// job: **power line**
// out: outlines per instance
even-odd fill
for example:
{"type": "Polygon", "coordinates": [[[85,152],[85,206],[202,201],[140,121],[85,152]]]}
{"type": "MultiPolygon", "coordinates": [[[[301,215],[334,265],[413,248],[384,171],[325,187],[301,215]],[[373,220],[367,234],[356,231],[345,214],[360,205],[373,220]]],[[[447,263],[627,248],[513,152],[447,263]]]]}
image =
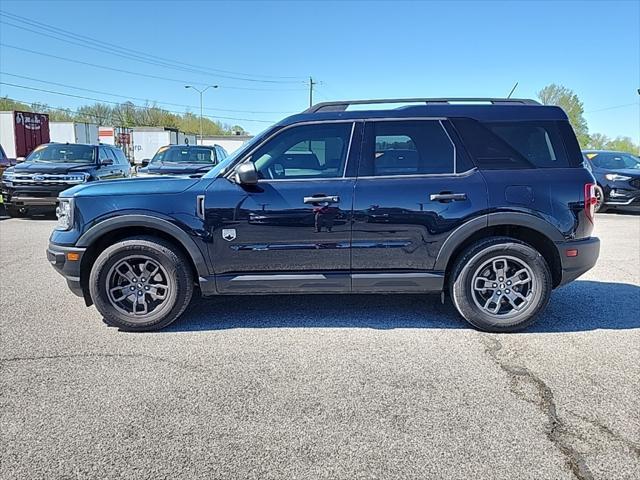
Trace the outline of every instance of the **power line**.
{"type": "MultiPolygon", "coordinates": [[[[105,45],[109,45],[119,50],[122,55],[127,55],[145,61],[152,58],[163,63],[164,66],[182,68],[189,67],[192,69],[204,70],[218,74],[233,75],[239,75],[247,77],[253,77],[257,81],[280,83],[295,83],[303,81],[303,77],[285,76],[278,76],[261,74],[245,73],[200,66],[154,55],[100,40],[63,29],[24,17],[4,11],[0,11],[0,15],[15,21],[21,22],[39,29],[38,31],[28,30],[40,34],[44,33],[40,30],[45,30],[56,35],[81,41],[80,46],[103,49],[105,45]],[[87,43],[92,44],[94,47],[88,47],[87,43]],[[266,80],[268,79],[281,79],[279,80],[266,80]]],[[[13,24],[9,24],[14,27],[29,30],[26,27],[13,24]]],[[[251,81],[249,78],[236,78],[240,80],[251,81]]],[[[59,38],[56,39],[66,41],[59,38]]]]}
{"type": "MultiPolygon", "coordinates": [[[[68,58],[28,49],[21,47],[0,42],[0,46],[41,56],[43,56],[87,66],[129,74],[138,76],[183,84],[188,84],[207,85],[206,83],[200,82],[194,82],[190,80],[178,79],[149,74],[96,64],[68,58]]],[[[222,88],[235,90],[256,91],[281,92],[288,91],[302,91],[307,89],[302,88],[294,89],[273,89],[231,86],[227,85],[220,85],[222,88]]]]}
{"type": "Polygon", "coordinates": [[[609,110],[627,107],[630,106],[635,106],[639,103],[635,102],[633,103],[625,104],[614,106],[597,109],[588,111],[583,112],[585,113],[591,113],[609,110]]]}
{"type": "Polygon", "coordinates": [[[0,23],[24,30],[33,33],[67,43],[85,48],[91,50],[126,59],[127,60],[133,60],[142,63],[185,72],[242,81],[258,83],[278,84],[285,83],[304,83],[300,81],[282,80],[264,80],[244,78],[225,74],[216,73],[214,74],[190,68],[180,67],[176,67],[166,63],[145,59],[130,55],[117,52],[104,47],[90,46],[85,43],[77,42],[39,31],[10,23],[0,19],[0,23]]]}
{"type": "MultiPolygon", "coordinates": [[[[102,99],[71,94],[44,89],[33,87],[31,87],[0,81],[0,84],[23,89],[30,90],[59,95],[80,99],[95,101],[101,103],[113,104],[118,106],[123,105],[122,102],[115,102],[102,99]]],[[[204,115],[202,116],[212,119],[218,119],[267,123],[271,124],[276,122],[272,120],[261,120],[244,118],[204,115]]],[[[184,115],[184,113],[160,108],[158,107],[153,107],[138,105],[131,103],[124,103],[125,105],[129,105],[136,108],[148,110],[163,110],[169,113],[172,113],[180,115],[184,115]]]]}
{"type": "MultiPolygon", "coordinates": [[[[147,98],[135,97],[128,96],[90,89],[63,84],[55,82],[47,81],[31,77],[0,71],[0,75],[5,75],[26,80],[34,81],[50,85],[53,85],[103,95],[107,95],[121,98],[129,100],[136,100],[145,102],[150,101],[157,104],[175,106],[187,108],[196,109],[196,106],[161,101],[151,100],[147,98]]],[[[238,113],[265,114],[290,114],[296,112],[290,111],[262,111],[238,110],[215,108],[204,108],[204,110],[238,113]]]]}

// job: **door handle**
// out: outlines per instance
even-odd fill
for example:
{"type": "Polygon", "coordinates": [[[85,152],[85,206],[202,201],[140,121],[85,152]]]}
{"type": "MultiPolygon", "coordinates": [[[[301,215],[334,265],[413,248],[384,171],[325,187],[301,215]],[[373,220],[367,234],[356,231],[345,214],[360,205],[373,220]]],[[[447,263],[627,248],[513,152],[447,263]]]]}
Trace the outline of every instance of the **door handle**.
{"type": "Polygon", "coordinates": [[[464,193],[454,193],[442,192],[437,194],[431,194],[429,198],[432,201],[446,202],[455,201],[463,201],[467,199],[467,195],[464,193]]]}
{"type": "Polygon", "coordinates": [[[338,195],[334,195],[332,196],[316,196],[304,197],[303,200],[305,204],[324,203],[324,202],[329,203],[339,203],[340,199],[338,195]]]}

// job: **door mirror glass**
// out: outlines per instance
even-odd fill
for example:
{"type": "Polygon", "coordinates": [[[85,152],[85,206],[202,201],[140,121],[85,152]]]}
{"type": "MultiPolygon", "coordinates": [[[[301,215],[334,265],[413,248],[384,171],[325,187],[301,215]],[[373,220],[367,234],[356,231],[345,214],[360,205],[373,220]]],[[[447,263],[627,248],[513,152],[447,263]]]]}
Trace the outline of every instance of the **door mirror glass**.
{"type": "Polygon", "coordinates": [[[144,167],[147,167],[149,165],[150,161],[150,159],[146,158],[147,159],[143,159],[141,164],[143,168],[144,167]]]}
{"type": "Polygon", "coordinates": [[[111,159],[102,159],[100,163],[103,166],[108,166],[113,165],[114,161],[111,159]]]}
{"type": "Polygon", "coordinates": [[[258,177],[256,169],[252,162],[245,162],[237,167],[235,171],[235,180],[237,184],[244,185],[256,185],[258,182],[258,177]]]}

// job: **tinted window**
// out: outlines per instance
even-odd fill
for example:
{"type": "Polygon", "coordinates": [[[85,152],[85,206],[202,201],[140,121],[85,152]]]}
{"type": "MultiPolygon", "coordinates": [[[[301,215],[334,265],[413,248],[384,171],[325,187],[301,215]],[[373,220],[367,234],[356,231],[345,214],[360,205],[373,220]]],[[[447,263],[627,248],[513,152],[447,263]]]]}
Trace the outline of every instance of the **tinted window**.
{"type": "Polygon", "coordinates": [[[640,169],[640,159],[634,155],[618,152],[589,152],[585,154],[595,166],[602,169],[611,170],[636,169],[640,169]]]}
{"type": "Polygon", "coordinates": [[[95,147],[87,145],[51,144],[38,146],[27,158],[27,161],[54,163],[95,163],[95,147]]]}
{"type": "Polygon", "coordinates": [[[534,122],[501,122],[482,124],[474,120],[468,119],[452,119],[453,122],[465,145],[474,158],[478,167],[488,169],[541,168],[565,168],[581,162],[581,157],[575,162],[569,162],[557,122],[538,121],[534,122]]]}
{"type": "Polygon", "coordinates": [[[113,149],[113,151],[115,155],[118,162],[123,165],[127,165],[129,163],[123,151],[119,149],[113,149]]]}
{"type": "Polygon", "coordinates": [[[110,153],[110,149],[109,149],[105,147],[99,147],[99,161],[101,162],[105,160],[108,160],[115,161],[115,158],[110,153]]]}
{"type": "Polygon", "coordinates": [[[160,148],[152,160],[152,163],[191,163],[214,164],[216,163],[213,149],[201,147],[191,147],[183,146],[181,147],[164,147],[160,148]]]}
{"type": "Polygon", "coordinates": [[[352,127],[352,123],[332,123],[321,125],[306,125],[287,129],[277,135],[256,151],[252,157],[260,178],[270,179],[289,178],[322,178],[341,177],[344,171],[352,127]]]}
{"type": "Polygon", "coordinates": [[[367,147],[364,154],[364,160],[360,175],[371,175],[378,176],[401,175],[445,174],[454,172],[455,148],[439,121],[428,120],[418,121],[402,121],[374,122],[367,125],[367,147]]]}

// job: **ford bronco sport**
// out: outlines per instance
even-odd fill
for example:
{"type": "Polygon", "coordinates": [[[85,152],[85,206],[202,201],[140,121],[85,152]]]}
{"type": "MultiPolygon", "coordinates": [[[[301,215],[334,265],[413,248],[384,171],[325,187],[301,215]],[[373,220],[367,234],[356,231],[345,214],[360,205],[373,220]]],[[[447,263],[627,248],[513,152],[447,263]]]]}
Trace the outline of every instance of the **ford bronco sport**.
{"type": "Polygon", "coordinates": [[[108,324],[135,331],[159,329],[176,320],[186,308],[195,289],[204,295],[323,293],[439,293],[450,298],[461,315],[476,328],[503,333],[528,327],[547,304],[552,290],[575,279],[595,265],[600,241],[592,236],[595,203],[594,178],[587,169],[567,116],[560,108],[529,100],[503,99],[394,99],[321,103],[284,120],[260,134],[200,178],[147,178],[80,185],[60,193],[57,227],[51,235],[47,255],[53,266],[65,277],[71,290],[96,307],[108,324]],[[382,103],[406,105],[391,109],[375,108],[382,103]]]}

